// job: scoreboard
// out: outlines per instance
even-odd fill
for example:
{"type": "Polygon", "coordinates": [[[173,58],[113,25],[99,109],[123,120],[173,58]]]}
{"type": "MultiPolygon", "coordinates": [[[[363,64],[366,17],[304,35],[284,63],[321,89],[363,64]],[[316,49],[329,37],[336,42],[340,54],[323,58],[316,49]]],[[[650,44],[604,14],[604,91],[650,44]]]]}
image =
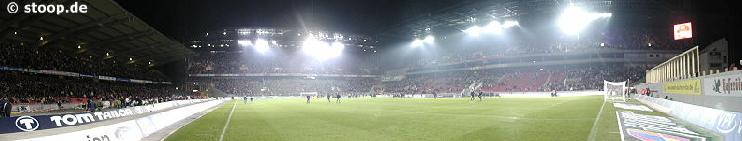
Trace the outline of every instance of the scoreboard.
{"type": "Polygon", "coordinates": [[[678,24],[674,25],[674,38],[675,40],[679,40],[683,39],[692,38],[692,26],[691,22],[687,22],[687,23],[678,24]]]}

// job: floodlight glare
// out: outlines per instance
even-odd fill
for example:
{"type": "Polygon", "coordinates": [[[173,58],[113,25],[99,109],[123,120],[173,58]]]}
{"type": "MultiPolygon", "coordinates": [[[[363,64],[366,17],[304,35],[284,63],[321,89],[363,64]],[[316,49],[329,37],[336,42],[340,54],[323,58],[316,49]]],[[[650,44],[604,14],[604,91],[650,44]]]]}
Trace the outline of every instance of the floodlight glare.
{"type": "Polygon", "coordinates": [[[263,53],[266,52],[269,48],[269,44],[266,40],[262,39],[256,39],[254,47],[256,51],[261,52],[259,53],[263,53]]]}
{"type": "Polygon", "coordinates": [[[238,40],[238,44],[242,46],[252,46],[253,44],[251,41],[247,40],[238,40]]]}
{"type": "Polygon", "coordinates": [[[575,6],[571,6],[567,8],[566,8],[560,16],[557,23],[560,29],[564,32],[568,34],[577,34],[583,30],[587,25],[590,21],[589,14],[586,12],[581,8],[575,6]]]}
{"type": "Polygon", "coordinates": [[[485,27],[485,31],[493,33],[502,33],[503,27],[501,23],[497,21],[493,21],[491,22],[486,26],[485,27]]]}
{"type": "Polygon", "coordinates": [[[419,39],[414,39],[416,40],[412,41],[410,46],[414,48],[418,47],[423,46],[423,41],[419,39]]]}
{"type": "Polygon", "coordinates": [[[433,44],[435,40],[434,36],[430,35],[429,35],[425,37],[423,41],[425,42],[423,43],[432,44],[433,44]]]}
{"type": "Polygon", "coordinates": [[[464,29],[464,32],[471,36],[479,36],[480,32],[481,32],[481,28],[478,26],[473,26],[469,28],[468,27],[465,31],[464,29]]]}
{"type": "Polygon", "coordinates": [[[309,38],[308,38],[303,42],[302,49],[305,53],[318,59],[322,60],[334,57],[341,55],[342,51],[344,48],[344,44],[338,41],[334,42],[331,44],[328,43],[323,41],[320,41],[311,37],[309,38]]]}
{"type": "Polygon", "coordinates": [[[346,46],[342,43],[338,41],[336,41],[332,43],[331,46],[333,49],[341,49],[345,47],[346,46]]]}
{"type": "Polygon", "coordinates": [[[519,23],[516,21],[508,20],[509,21],[505,21],[503,24],[503,27],[506,28],[514,27],[519,26],[519,23]]]}
{"type": "Polygon", "coordinates": [[[343,50],[345,47],[345,46],[342,42],[338,41],[336,41],[332,43],[329,49],[327,56],[330,57],[336,57],[341,55],[343,50]]]}
{"type": "Polygon", "coordinates": [[[572,35],[579,34],[583,30],[593,21],[600,18],[607,18],[613,15],[610,13],[592,13],[585,10],[579,7],[574,6],[570,6],[564,10],[560,16],[557,21],[557,25],[564,33],[572,35]]]}

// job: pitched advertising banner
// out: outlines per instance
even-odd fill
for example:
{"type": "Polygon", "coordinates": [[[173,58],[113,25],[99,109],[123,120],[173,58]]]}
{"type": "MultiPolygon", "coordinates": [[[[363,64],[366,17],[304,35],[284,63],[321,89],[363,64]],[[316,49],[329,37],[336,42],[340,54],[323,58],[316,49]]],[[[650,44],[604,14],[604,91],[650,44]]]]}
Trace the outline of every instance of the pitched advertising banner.
{"type": "Polygon", "coordinates": [[[0,119],[0,134],[19,132],[26,132],[72,126],[77,126],[124,117],[158,111],[172,107],[206,101],[206,99],[196,99],[192,100],[182,100],[165,102],[149,105],[132,107],[108,111],[95,112],[73,113],[50,115],[28,116],[22,116],[0,119]]]}
{"type": "Polygon", "coordinates": [[[618,120],[620,129],[620,133],[623,141],[646,141],[655,140],[688,141],[704,141],[708,140],[702,134],[692,131],[664,116],[658,116],[641,114],[628,111],[617,111],[616,113],[618,120]]]}
{"type": "Polygon", "coordinates": [[[734,112],[729,112],[710,108],[693,105],[659,98],[653,98],[637,94],[636,99],[655,109],[669,109],[666,111],[662,111],[668,113],[674,117],[681,119],[687,122],[704,128],[717,133],[725,138],[723,140],[736,141],[742,141],[742,113],[734,112]]]}
{"type": "Polygon", "coordinates": [[[703,78],[704,95],[721,96],[729,96],[742,97],[742,71],[737,71],[733,72],[729,72],[723,73],[719,75],[711,75],[708,77],[703,78]]]}
{"type": "Polygon", "coordinates": [[[666,82],[663,86],[664,93],[675,94],[696,95],[701,95],[701,80],[699,79],[690,79],[688,80],[683,80],[668,82],[666,82]]]}

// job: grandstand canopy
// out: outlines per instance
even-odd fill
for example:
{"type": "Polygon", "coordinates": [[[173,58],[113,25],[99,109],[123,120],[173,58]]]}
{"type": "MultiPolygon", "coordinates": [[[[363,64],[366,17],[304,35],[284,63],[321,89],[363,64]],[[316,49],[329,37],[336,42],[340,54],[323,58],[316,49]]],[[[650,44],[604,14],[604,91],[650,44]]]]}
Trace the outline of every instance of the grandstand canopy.
{"type": "MultiPolygon", "coordinates": [[[[0,40],[5,40],[21,42],[26,46],[48,47],[59,48],[66,51],[72,51],[94,56],[106,56],[107,52],[116,59],[125,60],[132,58],[143,61],[153,61],[152,63],[160,64],[180,59],[192,53],[182,44],[169,38],[120,6],[116,2],[109,0],[76,1],[68,0],[57,0],[50,3],[69,5],[77,1],[88,4],[88,14],[20,14],[0,14],[0,40]]],[[[30,1],[23,1],[30,4],[30,1]]]]}

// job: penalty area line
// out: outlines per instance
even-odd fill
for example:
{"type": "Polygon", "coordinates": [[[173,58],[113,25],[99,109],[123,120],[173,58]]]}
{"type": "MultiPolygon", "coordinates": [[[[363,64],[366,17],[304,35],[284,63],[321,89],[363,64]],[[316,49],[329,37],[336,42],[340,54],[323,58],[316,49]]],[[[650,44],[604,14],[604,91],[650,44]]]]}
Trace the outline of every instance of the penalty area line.
{"type": "Polygon", "coordinates": [[[223,141],[224,137],[224,135],[226,131],[231,120],[231,118],[233,114],[234,110],[236,106],[236,103],[234,103],[229,115],[225,124],[222,131],[220,136],[219,141],[223,141]]]}

